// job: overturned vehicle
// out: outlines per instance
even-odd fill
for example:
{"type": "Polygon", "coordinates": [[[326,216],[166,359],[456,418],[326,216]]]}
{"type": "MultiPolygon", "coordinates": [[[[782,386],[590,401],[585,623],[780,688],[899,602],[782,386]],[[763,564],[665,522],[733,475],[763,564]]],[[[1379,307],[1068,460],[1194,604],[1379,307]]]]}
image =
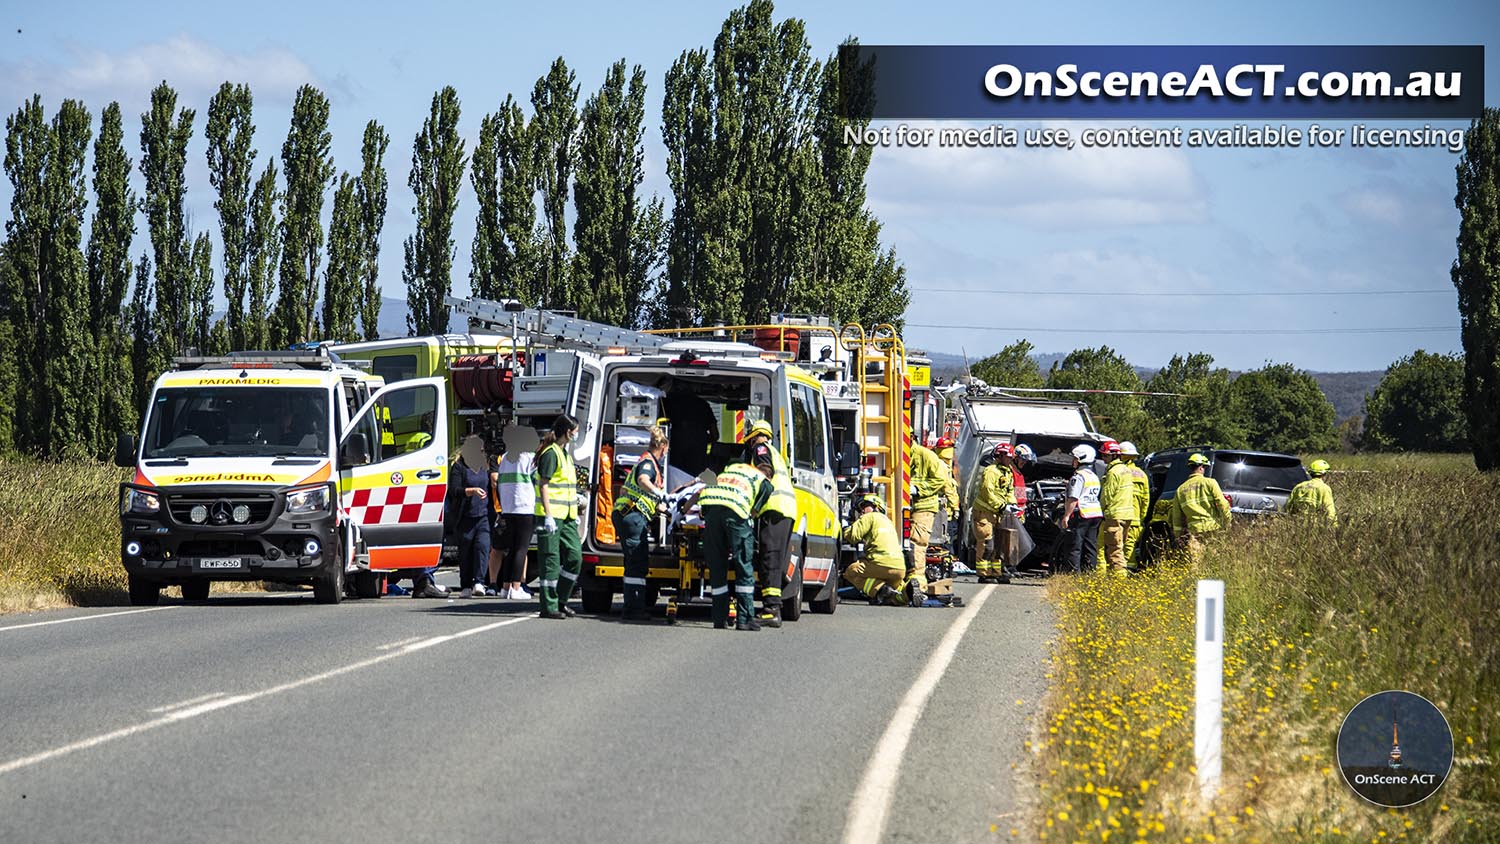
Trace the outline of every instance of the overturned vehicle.
{"type": "Polygon", "coordinates": [[[1036,462],[1022,468],[1026,491],[1024,527],[1032,548],[1015,568],[1041,568],[1049,562],[1060,532],[1055,523],[1063,509],[1069,479],[1073,472],[1072,448],[1082,443],[1096,448],[1109,438],[1097,432],[1084,402],[1021,398],[997,389],[968,384],[957,398],[958,432],[955,441],[954,469],[962,504],[956,523],[949,526],[955,557],[972,569],[978,558],[971,509],[981,472],[992,460],[993,447],[1002,442],[1028,446],[1036,454],[1036,462]]]}

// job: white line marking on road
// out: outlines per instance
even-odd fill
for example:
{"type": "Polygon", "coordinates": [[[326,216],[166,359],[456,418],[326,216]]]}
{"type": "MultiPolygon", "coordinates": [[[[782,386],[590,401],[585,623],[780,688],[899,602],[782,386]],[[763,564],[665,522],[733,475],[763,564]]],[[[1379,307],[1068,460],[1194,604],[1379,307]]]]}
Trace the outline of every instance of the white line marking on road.
{"type": "Polygon", "coordinates": [[[376,650],[384,651],[393,650],[404,646],[413,642],[420,641],[422,637],[418,636],[413,636],[408,638],[378,646],[376,650]]]}
{"type": "Polygon", "coordinates": [[[881,840],[898,782],[901,763],[909,741],[927,703],[955,654],[958,644],[980,608],[994,589],[994,585],[986,585],[953,623],[902,700],[876,747],[849,808],[843,840],[847,844],[875,844],[881,840]]]}
{"type": "Polygon", "coordinates": [[[114,617],[172,609],[177,606],[164,606],[156,607],[73,617],[69,618],[0,627],[0,632],[67,623],[114,617]]]}
{"type": "Polygon", "coordinates": [[[147,711],[153,713],[162,713],[190,706],[210,700],[223,697],[228,693],[222,692],[215,692],[188,700],[152,708],[147,711]]]}
{"type": "MultiPolygon", "coordinates": [[[[158,718],[0,764],[0,776],[5,774],[65,755],[95,747],[115,740],[132,736],[166,725],[179,722],[205,714],[292,690],[388,661],[413,652],[419,648],[408,645],[406,647],[313,675],[254,692],[211,700],[167,713],[158,718]]],[[[522,616],[465,630],[458,633],[419,641],[414,644],[424,648],[445,641],[466,637],[528,620],[534,616],[522,616]]],[[[197,703],[189,701],[179,706],[197,703]]]]}

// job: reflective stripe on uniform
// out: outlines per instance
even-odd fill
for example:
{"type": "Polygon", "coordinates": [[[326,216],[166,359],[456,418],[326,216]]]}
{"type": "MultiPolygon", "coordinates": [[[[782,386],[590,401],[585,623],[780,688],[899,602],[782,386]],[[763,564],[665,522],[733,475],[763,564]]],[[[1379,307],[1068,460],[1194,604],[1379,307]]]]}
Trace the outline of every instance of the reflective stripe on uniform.
{"type": "Polygon", "coordinates": [[[763,596],[774,597],[782,597],[782,590],[778,587],[764,587],[762,591],[763,596]]]}
{"type": "Polygon", "coordinates": [[[572,581],[576,581],[578,577],[578,573],[564,570],[560,572],[561,578],[572,581]]]}
{"type": "Polygon", "coordinates": [[[736,585],[733,590],[738,594],[746,594],[753,595],[755,586],[751,585],[742,586],[740,585],[736,585]]]}
{"type": "Polygon", "coordinates": [[[701,507],[717,505],[726,507],[743,520],[751,517],[759,483],[764,483],[765,479],[761,472],[745,464],[737,464],[729,466],[718,475],[716,483],[702,492],[698,500],[701,507]]]}
{"type": "Polygon", "coordinates": [[[637,464],[628,475],[624,484],[620,501],[616,505],[616,509],[628,512],[632,507],[647,516],[654,514],[661,497],[645,489],[639,482],[639,471],[644,466],[649,465],[655,470],[658,487],[662,485],[661,471],[660,466],[654,457],[648,452],[642,456],[637,464]]]}
{"type": "Polygon", "coordinates": [[[559,584],[557,580],[548,580],[544,579],[539,582],[542,587],[555,587],[559,584]]]}
{"type": "Polygon", "coordinates": [[[646,586],[647,582],[645,578],[628,577],[624,577],[623,580],[624,585],[635,586],[646,586]]]}
{"type": "MultiPolygon", "coordinates": [[[[557,465],[550,477],[545,479],[547,499],[544,503],[539,494],[535,509],[535,516],[550,516],[557,520],[577,519],[577,487],[574,463],[568,452],[556,443],[551,443],[543,450],[542,455],[552,450],[556,455],[557,465]]],[[[537,483],[539,492],[543,480],[538,474],[537,483]]]]}
{"type": "Polygon", "coordinates": [[[728,585],[717,587],[712,587],[711,592],[712,595],[727,595],[729,592],[729,588],[728,585]]]}
{"type": "Polygon", "coordinates": [[[1082,493],[1078,499],[1077,509],[1082,518],[1089,519],[1102,518],[1103,512],[1099,500],[1101,485],[1099,478],[1095,473],[1087,469],[1078,469],[1077,474],[1083,476],[1084,484],[1082,493]]]}

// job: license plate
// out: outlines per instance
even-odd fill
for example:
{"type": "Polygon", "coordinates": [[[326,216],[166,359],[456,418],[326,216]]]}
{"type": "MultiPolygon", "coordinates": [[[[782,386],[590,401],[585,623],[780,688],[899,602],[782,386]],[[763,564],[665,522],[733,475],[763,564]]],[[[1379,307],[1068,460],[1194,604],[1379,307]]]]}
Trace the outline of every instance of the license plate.
{"type": "Polygon", "coordinates": [[[242,558],[204,558],[199,561],[198,566],[201,569],[226,570],[237,570],[243,568],[244,564],[242,558]]]}

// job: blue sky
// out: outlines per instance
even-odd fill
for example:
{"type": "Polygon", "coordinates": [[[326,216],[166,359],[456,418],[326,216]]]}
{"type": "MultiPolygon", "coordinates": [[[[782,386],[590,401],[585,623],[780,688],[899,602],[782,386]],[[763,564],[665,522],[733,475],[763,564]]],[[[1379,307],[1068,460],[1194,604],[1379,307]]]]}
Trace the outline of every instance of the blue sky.
{"type": "MultiPolygon", "coordinates": [[[[1458,320],[1448,269],[1455,254],[1454,154],[1443,150],[998,151],[877,150],[869,177],[869,201],[906,266],[914,293],[908,344],[979,358],[1024,335],[1043,353],[1108,343],[1139,365],[1160,365],[1177,352],[1208,351],[1227,367],[1252,368],[1272,359],[1314,370],[1377,369],[1414,350],[1459,351],[1458,320]],[[1408,328],[1440,327],[1430,332],[1277,335],[1181,334],[1183,330],[1408,328]],[[1108,296],[1095,290],[1195,295],[1108,296]],[[1341,296],[1285,295],[1310,291],[1349,291],[1341,296]],[[1376,291],[1436,289],[1440,292],[1392,295],[1376,291]]],[[[256,97],[257,146],[264,156],[280,151],[296,87],[310,81],[331,95],[335,165],[357,170],[361,127],[372,116],[384,123],[394,140],[386,161],[393,182],[380,272],[387,295],[401,298],[401,242],[414,228],[407,178],[411,145],[435,89],[454,84],[464,107],[461,128],[472,147],[481,117],[513,93],[526,102],[533,82],[559,54],[576,70],[585,98],[619,57],[644,66],[649,82],[647,191],[669,197],[659,137],[661,78],[682,49],[710,45],[732,3],[621,4],[291,3],[274,1],[251,4],[59,2],[11,5],[0,13],[0,103],[8,112],[35,91],[52,111],[63,97],[79,97],[95,111],[118,99],[127,116],[127,146],[138,160],[138,118],[156,81],[166,78],[199,114],[189,158],[189,211],[198,229],[217,227],[204,161],[203,120],[209,98],[223,79],[249,82],[256,97]]],[[[1213,6],[1187,2],[1046,4],[781,2],[776,13],[806,20],[815,55],[825,56],[848,34],[868,43],[1165,44],[1492,44],[1500,33],[1500,5],[1491,3],[1275,2],[1213,6]]],[[[474,204],[466,194],[456,218],[455,288],[465,291],[474,204]]],[[[1486,73],[1489,91],[1500,91],[1500,75],[1493,60],[1486,73]]],[[[142,223],[134,252],[148,246],[142,223]]]]}

